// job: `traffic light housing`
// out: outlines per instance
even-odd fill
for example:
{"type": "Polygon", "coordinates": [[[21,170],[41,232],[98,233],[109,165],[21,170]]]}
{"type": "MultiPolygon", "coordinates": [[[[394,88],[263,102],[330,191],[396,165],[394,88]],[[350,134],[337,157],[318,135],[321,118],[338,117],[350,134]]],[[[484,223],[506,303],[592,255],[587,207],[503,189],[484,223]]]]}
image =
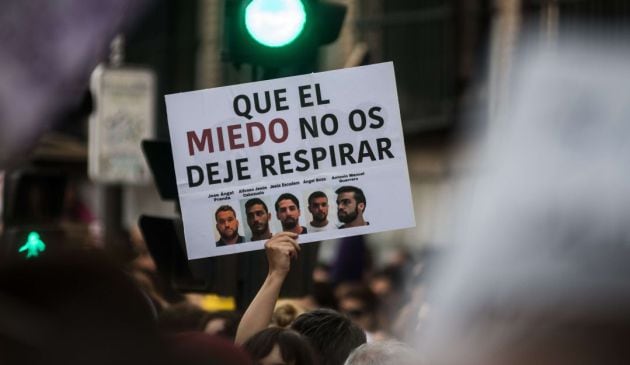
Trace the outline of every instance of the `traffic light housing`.
{"type": "Polygon", "coordinates": [[[270,68],[298,67],[315,63],[319,46],[333,42],[338,37],[346,11],[346,6],[318,0],[226,0],[225,5],[224,47],[223,56],[225,60],[238,64],[245,63],[270,68]]]}

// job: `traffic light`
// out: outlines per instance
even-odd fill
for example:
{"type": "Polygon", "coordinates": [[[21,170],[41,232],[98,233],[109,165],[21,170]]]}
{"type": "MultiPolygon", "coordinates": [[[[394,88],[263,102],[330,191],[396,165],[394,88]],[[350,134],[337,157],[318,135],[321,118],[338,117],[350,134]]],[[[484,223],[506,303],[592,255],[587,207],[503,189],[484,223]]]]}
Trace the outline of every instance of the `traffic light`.
{"type": "Polygon", "coordinates": [[[346,11],[346,6],[318,0],[226,0],[225,5],[224,59],[237,64],[246,63],[267,68],[301,67],[315,64],[318,47],[332,42],[338,37],[346,11]]]}

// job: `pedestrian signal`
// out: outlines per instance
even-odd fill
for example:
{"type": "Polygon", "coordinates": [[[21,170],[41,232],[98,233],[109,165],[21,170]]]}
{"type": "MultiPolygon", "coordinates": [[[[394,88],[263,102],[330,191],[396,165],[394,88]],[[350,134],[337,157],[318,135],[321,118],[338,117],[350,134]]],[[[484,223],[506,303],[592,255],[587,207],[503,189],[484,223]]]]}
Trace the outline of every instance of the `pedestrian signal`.
{"type": "Polygon", "coordinates": [[[45,251],[47,245],[42,241],[40,236],[38,232],[33,231],[28,234],[26,242],[19,248],[18,252],[25,255],[26,259],[35,258],[39,257],[41,253],[45,251]]]}

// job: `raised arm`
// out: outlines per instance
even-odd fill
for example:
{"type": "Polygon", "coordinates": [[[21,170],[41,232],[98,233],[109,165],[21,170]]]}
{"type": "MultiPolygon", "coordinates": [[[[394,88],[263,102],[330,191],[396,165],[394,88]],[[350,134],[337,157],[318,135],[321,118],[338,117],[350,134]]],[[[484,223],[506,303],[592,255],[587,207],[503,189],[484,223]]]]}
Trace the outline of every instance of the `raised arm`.
{"type": "Polygon", "coordinates": [[[300,248],[297,242],[297,234],[290,232],[282,232],[275,235],[265,243],[265,248],[269,266],[268,274],[263,284],[245,312],[239,324],[235,339],[235,343],[241,345],[256,333],[268,327],[272,316],[275,304],[277,300],[283,283],[290,269],[290,262],[292,258],[297,258],[300,248]]]}

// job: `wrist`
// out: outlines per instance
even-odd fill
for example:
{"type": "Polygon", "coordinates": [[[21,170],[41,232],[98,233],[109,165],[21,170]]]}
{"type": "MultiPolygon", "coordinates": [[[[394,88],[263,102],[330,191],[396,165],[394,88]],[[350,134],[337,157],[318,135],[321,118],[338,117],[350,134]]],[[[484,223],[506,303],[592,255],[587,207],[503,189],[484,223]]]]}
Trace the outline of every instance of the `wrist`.
{"type": "Polygon", "coordinates": [[[271,279],[275,279],[284,280],[288,273],[288,270],[269,270],[267,277],[271,279]]]}

